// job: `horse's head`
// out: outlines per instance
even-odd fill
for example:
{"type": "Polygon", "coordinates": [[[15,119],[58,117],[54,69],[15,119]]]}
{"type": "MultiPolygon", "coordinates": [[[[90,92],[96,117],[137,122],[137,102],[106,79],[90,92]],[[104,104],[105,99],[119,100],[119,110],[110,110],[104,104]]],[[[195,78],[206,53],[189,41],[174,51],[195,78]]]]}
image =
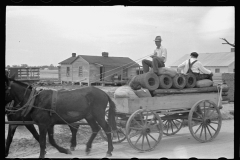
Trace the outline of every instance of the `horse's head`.
{"type": "MultiPolygon", "coordinates": [[[[13,77],[7,77],[5,74],[5,110],[10,107],[11,110],[11,105],[7,105],[11,103],[10,102],[14,101],[14,105],[16,109],[17,108],[21,107],[27,102],[28,98],[27,93],[30,94],[33,87],[30,85],[24,83],[20,81],[15,80],[15,75],[11,76],[13,77]]],[[[5,112],[6,114],[6,111],[5,112]]]]}
{"type": "Polygon", "coordinates": [[[10,94],[11,85],[11,81],[9,77],[5,74],[5,105],[11,101],[12,99],[10,98],[12,98],[10,94]]]}

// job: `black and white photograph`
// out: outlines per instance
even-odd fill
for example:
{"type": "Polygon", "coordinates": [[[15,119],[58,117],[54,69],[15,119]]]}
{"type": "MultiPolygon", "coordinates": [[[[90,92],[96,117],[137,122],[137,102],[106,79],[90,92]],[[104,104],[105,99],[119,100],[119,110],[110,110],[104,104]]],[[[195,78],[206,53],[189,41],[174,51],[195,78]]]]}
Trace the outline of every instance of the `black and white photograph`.
{"type": "Polygon", "coordinates": [[[234,132],[235,54],[235,6],[126,6],[122,5],[108,6],[55,6],[7,5],[5,15],[5,158],[106,158],[112,159],[151,158],[185,159],[194,158],[202,159],[234,158],[235,152],[239,152],[239,148],[234,148],[234,132]]]}

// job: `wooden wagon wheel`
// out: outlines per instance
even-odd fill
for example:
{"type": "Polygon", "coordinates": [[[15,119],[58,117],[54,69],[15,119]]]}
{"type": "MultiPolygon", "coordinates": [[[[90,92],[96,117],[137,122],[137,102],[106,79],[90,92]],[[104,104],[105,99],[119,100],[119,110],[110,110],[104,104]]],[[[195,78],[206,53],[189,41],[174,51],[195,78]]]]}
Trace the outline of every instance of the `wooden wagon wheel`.
{"type": "Polygon", "coordinates": [[[183,119],[166,119],[168,120],[163,120],[163,134],[168,136],[176,134],[182,127],[183,123],[183,119]]]}
{"type": "Polygon", "coordinates": [[[189,129],[192,135],[197,141],[201,142],[205,142],[212,141],[218,134],[220,130],[222,122],[222,117],[219,109],[215,103],[209,100],[202,100],[198,102],[191,108],[188,118],[188,123],[189,129]]]}
{"type": "MultiPolygon", "coordinates": [[[[120,118],[117,114],[115,119],[117,124],[117,130],[116,132],[111,134],[113,144],[114,143],[120,143],[126,139],[126,133],[125,128],[121,123],[117,123],[120,122],[121,118],[121,116],[120,118]]],[[[100,136],[106,141],[108,141],[107,138],[107,137],[104,131],[101,129],[99,132],[100,136]]],[[[105,118],[108,122],[108,108],[105,113],[105,118]]]]}
{"type": "Polygon", "coordinates": [[[163,127],[161,119],[158,114],[154,113],[154,112],[141,109],[136,111],[130,116],[130,117],[127,122],[126,127],[126,133],[127,139],[130,145],[135,149],[142,152],[146,151],[150,151],[154,149],[161,140],[163,132],[163,127]]]}

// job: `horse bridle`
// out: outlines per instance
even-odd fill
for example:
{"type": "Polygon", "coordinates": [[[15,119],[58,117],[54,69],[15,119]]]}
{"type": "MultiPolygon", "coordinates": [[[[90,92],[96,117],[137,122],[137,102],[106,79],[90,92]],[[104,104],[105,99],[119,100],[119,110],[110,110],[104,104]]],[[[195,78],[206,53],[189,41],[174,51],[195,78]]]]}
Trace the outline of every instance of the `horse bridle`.
{"type": "MultiPolygon", "coordinates": [[[[7,86],[6,94],[8,94],[5,96],[12,96],[10,94],[11,86],[13,82],[14,81],[10,81],[9,84],[9,86],[7,86]]],[[[13,100],[12,101],[8,103],[9,108],[8,106],[7,109],[5,108],[5,113],[6,111],[6,110],[10,111],[14,111],[12,110],[13,108],[13,103],[15,102],[12,102],[13,100]]],[[[20,104],[24,101],[22,101],[18,103],[15,108],[17,108],[21,106],[20,104]]],[[[32,85],[28,85],[25,91],[24,96],[26,95],[27,89],[32,85]]]]}
{"type": "Polygon", "coordinates": [[[13,82],[11,80],[8,86],[6,86],[7,88],[6,92],[7,96],[10,96],[11,85],[13,82]]]}

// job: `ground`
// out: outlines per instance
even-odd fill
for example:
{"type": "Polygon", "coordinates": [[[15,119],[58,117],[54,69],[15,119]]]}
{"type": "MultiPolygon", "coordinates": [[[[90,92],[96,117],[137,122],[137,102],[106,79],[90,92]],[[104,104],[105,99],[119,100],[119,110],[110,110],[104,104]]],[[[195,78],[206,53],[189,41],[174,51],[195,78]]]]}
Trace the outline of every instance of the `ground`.
{"type": "MultiPolygon", "coordinates": [[[[11,145],[8,158],[13,158],[30,156],[36,154],[38,154],[40,149],[38,142],[34,139],[31,133],[23,126],[19,126],[16,131],[11,145]]],[[[69,148],[70,144],[71,133],[69,127],[66,125],[56,125],[55,128],[55,133],[54,137],[57,143],[64,147],[69,148]]],[[[85,144],[90,136],[90,132],[91,130],[89,126],[80,126],[80,128],[77,134],[77,144],[85,144]]],[[[233,115],[229,112],[234,112],[234,104],[232,103],[225,103],[223,108],[221,111],[224,120],[229,119],[233,119],[233,115]]],[[[113,94],[117,87],[98,87],[103,90],[111,96],[109,97],[113,97],[113,94]]],[[[98,134],[94,141],[94,143],[99,143],[104,141],[99,134],[98,134]]],[[[47,145],[46,152],[50,152],[57,149],[53,148],[47,141],[47,145]]],[[[73,88],[73,86],[66,86],[62,87],[56,86],[53,88],[58,89],[62,88],[69,89],[73,88]]],[[[5,124],[5,138],[7,135],[8,127],[9,126],[5,124]]],[[[38,131],[38,127],[36,126],[36,127],[38,131]]]]}

